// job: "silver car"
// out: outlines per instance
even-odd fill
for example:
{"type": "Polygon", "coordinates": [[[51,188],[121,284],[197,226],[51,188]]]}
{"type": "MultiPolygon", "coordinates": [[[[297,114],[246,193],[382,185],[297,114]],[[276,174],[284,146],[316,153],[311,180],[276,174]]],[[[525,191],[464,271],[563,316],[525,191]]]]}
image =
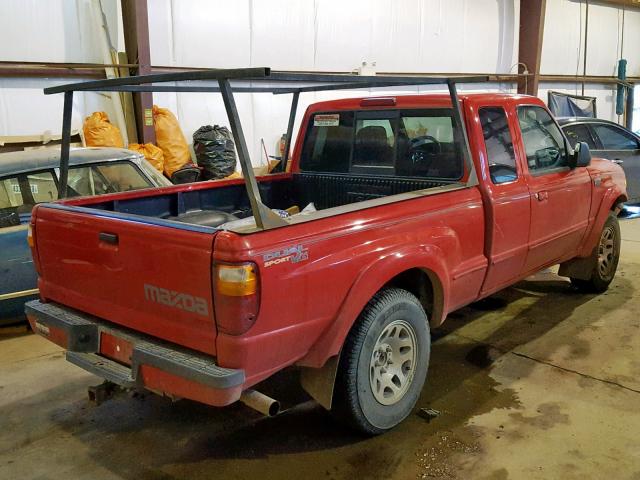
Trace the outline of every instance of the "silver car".
{"type": "Polygon", "coordinates": [[[625,172],[627,183],[628,203],[640,203],[640,137],[629,130],[613,122],[596,118],[584,117],[561,117],[556,119],[572,145],[578,142],[586,142],[589,146],[593,156],[608,159],[619,164],[625,172]]]}
{"type": "MultiPolygon", "coordinates": [[[[53,201],[58,198],[58,182],[60,155],[60,149],[41,149],[0,154],[0,325],[21,318],[24,303],[37,295],[37,277],[27,242],[27,228],[33,206],[38,203],[53,201]]],[[[68,197],[103,194],[145,188],[168,186],[172,183],[158,172],[139,154],[129,150],[112,148],[84,148],[71,150],[69,162],[68,197]]]]}

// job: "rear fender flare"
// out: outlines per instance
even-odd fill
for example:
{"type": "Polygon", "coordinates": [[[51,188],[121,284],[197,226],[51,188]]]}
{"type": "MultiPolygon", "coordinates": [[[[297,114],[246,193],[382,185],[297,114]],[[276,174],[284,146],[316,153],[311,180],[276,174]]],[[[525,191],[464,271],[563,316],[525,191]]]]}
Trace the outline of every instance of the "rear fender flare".
{"type": "Polygon", "coordinates": [[[382,258],[361,271],[349,291],[334,320],[317,341],[306,356],[298,362],[299,365],[319,368],[323,366],[327,359],[338,354],[350,329],[370,299],[386,284],[399,274],[410,269],[418,268],[422,270],[428,275],[433,286],[434,294],[434,311],[430,322],[431,326],[437,326],[442,323],[448,309],[449,276],[447,267],[444,261],[445,256],[441,249],[432,244],[398,250],[382,258]]]}

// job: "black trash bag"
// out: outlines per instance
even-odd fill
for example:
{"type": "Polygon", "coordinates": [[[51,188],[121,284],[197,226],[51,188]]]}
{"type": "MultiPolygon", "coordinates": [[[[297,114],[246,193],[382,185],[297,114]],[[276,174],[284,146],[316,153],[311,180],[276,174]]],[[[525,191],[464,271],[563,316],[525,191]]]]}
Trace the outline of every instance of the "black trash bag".
{"type": "Polygon", "coordinates": [[[235,146],[233,141],[231,132],[226,127],[206,125],[199,128],[193,135],[193,145],[197,160],[198,165],[203,168],[202,177],[205,180],[218,179],[224,178],[234,173],[236,164],[235,146]]]}

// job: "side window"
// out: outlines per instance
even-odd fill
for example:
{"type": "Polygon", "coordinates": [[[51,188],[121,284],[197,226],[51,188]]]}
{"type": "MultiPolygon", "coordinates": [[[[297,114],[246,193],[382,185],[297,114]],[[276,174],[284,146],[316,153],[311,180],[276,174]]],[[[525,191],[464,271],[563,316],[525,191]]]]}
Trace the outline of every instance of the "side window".
{"type": "Polygon", "coordinates": [[[14,177],[10,177],[0,180],[0,208],[20,207],[18,211],[29,211],[36,203],[49,202],[57,199],[58,194],[56,182],[53,175],[50,171],[45,171],[41,172],[20,174],[14,177]]]}
{"type": "Polygon", "coordinates": [[[550,170],[568,166],[568,158],[564,143],[564,139],[561,132],[549,114],[544,108],[537,106],[520,106],[518,110],[518,118],[526,154],[529,171],[533,173],[543,173],[550,170]]]}
{"type": "Polygon", "coordinates": [[[135,190],[150,187],[151,183],[129,162],[115,162],[101,165],[94,166],[94,173],[98,173],[100,177],[104,178],[108,185],[108,190],[116,192],[135,190]]]}
{"type": "Polygon", "coordinates": [[[479,109],[479,113],[485,144],[491,180],[495,184],[510,182],[517,179],[517,173],[516,160],[513,145],[506,114],[503,108],[497,107],[484,107],[479,109]]]}
{"type": "Polygon", "coordinates": [[[94,167],[71,167],[69,171],[68,185],[70,190],[68,196],[86,196],[107,193],[108,187],[103,177],[95,172],[94,167]]]}
{"type": "Polygon", "coordinates": [[[33,199],[35,203],[49,202],[57,199],[58,193],[56,182],[51,172],[41,172],[27,175],[28,181],[33,199]]]}
{"type": "Polygon", "coordinates": [[[634,150],[639,148],[637,140],[632,135],[618,127],[607,125],[597,124],[593,124],[594,130],[598,136],[605,150],[634,150]]]}
{"type": "Polygon", "coordinates": [[[573,147],[579,142],[583,142],[587,143],[590,149],[595,149],[597,148],[590,131],[588,126],[584,124],[577,124],[564,127],[563,130],[569,141],[571,146],[573,147]]]}
{"type": "Polygon", "coordinates": [[[347,173],[349,169],[353,136],[354,112],[344,111],[337,113],[321,113],[314,114],[310,121],[305,140],[300,162],[301,171],[347,173]]]}
{"type": "Polygon", "coordinates": [[[21,192],[21,187],[18,180],[18,177],[11,177],[0,180],[0,208],[18,207],[24,204],[21,192]]]}

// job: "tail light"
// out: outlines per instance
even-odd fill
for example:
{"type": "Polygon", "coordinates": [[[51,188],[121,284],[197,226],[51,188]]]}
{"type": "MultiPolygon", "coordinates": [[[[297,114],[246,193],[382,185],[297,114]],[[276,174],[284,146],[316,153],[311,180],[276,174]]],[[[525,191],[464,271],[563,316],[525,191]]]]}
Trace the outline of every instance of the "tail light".
{"type": "Polygon", "coordinates": [[[233,335],[240,335],[249,330],[256,320],[259,308],[259,283],[257,267],[254,263],[248,262],[247,263],[233,264],[217,263],[214,268],[214,304],[216,320],[219,331],[233,335]]]}
{"type": "Polygon", "coordinates": [[[33,232],[34,228],[32,224],[28,224],[27,235],[27,242],[29,246],[32,250],[35,248],[35,243],[34,236],[33,232]]]}

